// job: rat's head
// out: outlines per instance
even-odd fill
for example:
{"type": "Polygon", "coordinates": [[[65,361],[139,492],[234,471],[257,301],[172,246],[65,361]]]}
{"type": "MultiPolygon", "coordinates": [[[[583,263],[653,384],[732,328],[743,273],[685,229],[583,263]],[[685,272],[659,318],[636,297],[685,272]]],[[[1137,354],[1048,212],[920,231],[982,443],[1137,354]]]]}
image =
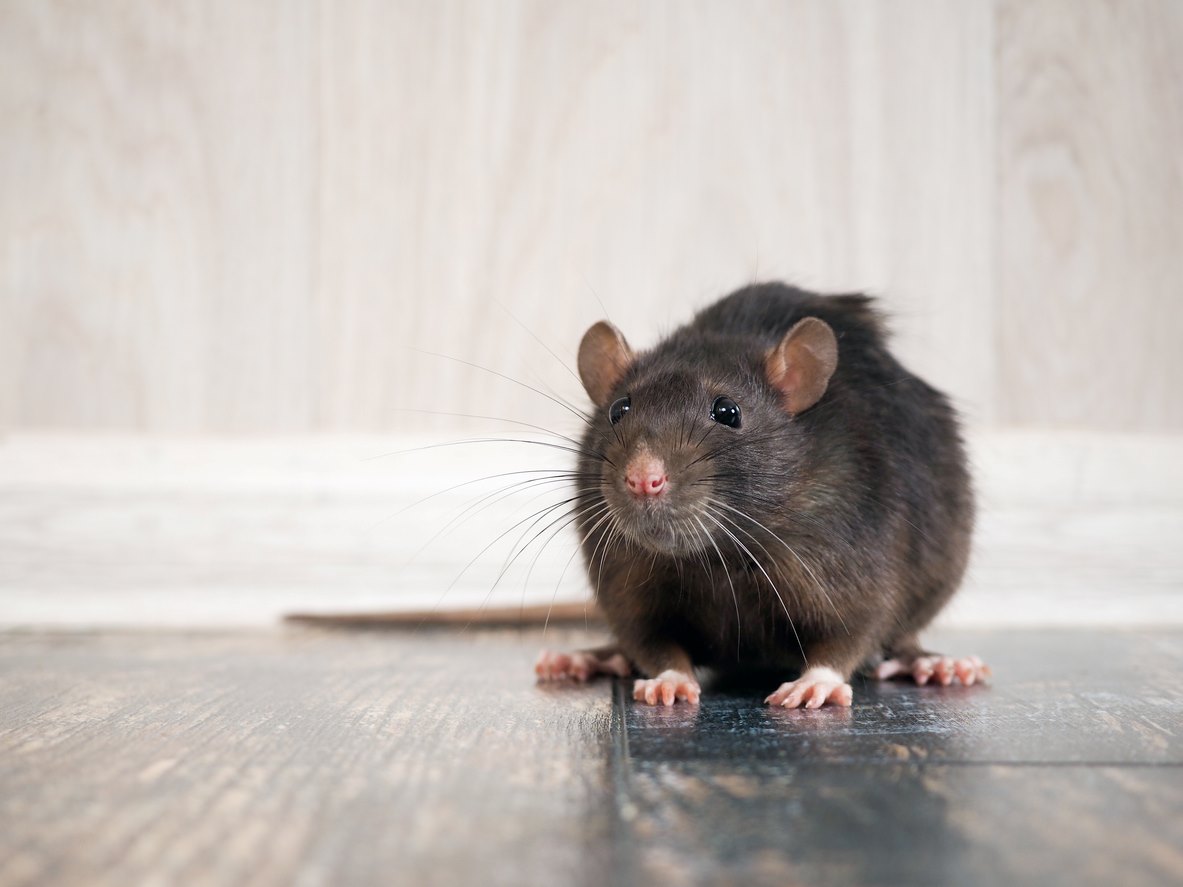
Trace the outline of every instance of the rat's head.
{"type": "Polygon", "coordinates": [[[614,526],[635,543],[658,553],[682,556],[709,549],[716,538],[751,539],[755,521],[784,500],[808,443],[795,418],[822,398],[837,364],[837,343],[830,326],[816,318],[806,318],[795,324],[775,346],[766,350],[748,337],[706,332],[677,336],[650,352],[634,353],[618,329],[604,320],[591,327],[583,337],[578,356],[579,375],[595,406],[586,442],[585,483],[598,484],[614,526]]]}

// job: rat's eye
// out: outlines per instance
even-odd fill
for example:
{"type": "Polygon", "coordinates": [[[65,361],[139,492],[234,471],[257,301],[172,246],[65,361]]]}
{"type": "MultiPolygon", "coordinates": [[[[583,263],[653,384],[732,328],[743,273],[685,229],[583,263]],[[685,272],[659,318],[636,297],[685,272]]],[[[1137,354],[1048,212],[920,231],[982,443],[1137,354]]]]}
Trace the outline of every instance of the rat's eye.
{"type": "Polygon", "coordinates": [[[741,427],[741,414],[739,406],[731,399],[725,396],[720,396],[713,402],[710,414],[711,421],[733,428],[741,427]]]}
{"type": "Polygon", "coordinates": [[[614,401],[609,408],[609,418],[612,425],[617,424],[629,411],[631,407],[631,400],[629,396],[624,396],[614,401]]]}

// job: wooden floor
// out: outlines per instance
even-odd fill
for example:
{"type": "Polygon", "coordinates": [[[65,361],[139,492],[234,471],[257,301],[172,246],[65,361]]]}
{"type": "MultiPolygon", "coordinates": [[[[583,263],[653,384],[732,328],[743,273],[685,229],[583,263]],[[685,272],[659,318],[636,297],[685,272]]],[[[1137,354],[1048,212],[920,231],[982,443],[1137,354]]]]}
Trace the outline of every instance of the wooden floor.
{"type": "MultiPolygon", "coordinates": [[[[857,686],[853,710],[771,711],[758,701],[771,685],[715,687],[698,708],[650,709],[633,705],[623,685],[536,687],[529,666],[543,639],[537,631],[399,632],[290,629],[244,634],[0,634],[0,885],[253,884],[835,884],[1179,884],[1183,877],[1183,633],[985,632],[937,635],[931,645],[985,656],[997,669],[992,687],[857,686]]],[[[555,647],[588,639],[551,628],[544,643],[555,647]]]]}

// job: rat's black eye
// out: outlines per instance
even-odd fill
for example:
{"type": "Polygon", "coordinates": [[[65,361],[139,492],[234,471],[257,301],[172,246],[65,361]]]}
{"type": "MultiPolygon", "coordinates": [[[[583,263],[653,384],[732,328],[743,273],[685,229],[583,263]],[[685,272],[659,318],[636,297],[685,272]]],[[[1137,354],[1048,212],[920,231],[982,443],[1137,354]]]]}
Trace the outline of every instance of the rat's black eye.
{"type": "Polygon", "coordinates": [[[616,425],[627,414],[631,407],[631,400],[629,396],[624,396],[614,401],[609,408],[609,417],[611,424],[616,425]]]}
{"type": "Polygon", "coordinates": [[[741,414],[739,406],[731,399],[725,396],[720,396],[713,403],[710,414],[711,421],[733,428],[741,427],[741,414]]]}

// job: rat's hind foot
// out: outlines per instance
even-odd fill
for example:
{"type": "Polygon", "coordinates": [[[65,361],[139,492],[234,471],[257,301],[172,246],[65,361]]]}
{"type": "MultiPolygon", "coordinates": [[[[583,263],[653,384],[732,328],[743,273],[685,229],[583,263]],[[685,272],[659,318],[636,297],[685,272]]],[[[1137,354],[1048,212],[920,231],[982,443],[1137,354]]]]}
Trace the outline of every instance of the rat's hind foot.
{"type": "Polygon", "coordinates": [[[670,669],[662,672],[652,679],[639,679],[634,683],[633,700],[651,705],[661,704],[671,706],[677,701],[684,701],[695,705],[699,702],[701,690],[700,685],[692,676],[680,671],[670,669]]]}
{"type": "Polygon", "coordinates": [[[632,667],[624,655],[614,648],[600,648],[602,649],[576,651],[569,654],[542,649],[535,663],[534,669],[539,681],[550,681],[573,680],[584,682],[599,674],[606,674],[626,677],[632,674],[632,667]]]}
{"type": "Polygon", "coordinates": [[[901,657],[884,660],[875,669],[874,674],[877,679],[884,680],[899,677],[910,678],[922,687],[931,680],[945,686],[951,685],[956,677],[965,687],[985,681],[991,674],[991,669],[977,656],[958,658],[933,654],[924,654],[911,657],[901,657]]]}
{"type": "Polygon", "coordinates": [[[819,708],[828,702],[839,706],[848,707],[852,705],[853,692],[851,686],[834,670],[826,667],[818,666],[807,669],[796,681],[787,682],[766,698],[765,703],[791,708],[805,707],[811,709],[819,708]]]}

